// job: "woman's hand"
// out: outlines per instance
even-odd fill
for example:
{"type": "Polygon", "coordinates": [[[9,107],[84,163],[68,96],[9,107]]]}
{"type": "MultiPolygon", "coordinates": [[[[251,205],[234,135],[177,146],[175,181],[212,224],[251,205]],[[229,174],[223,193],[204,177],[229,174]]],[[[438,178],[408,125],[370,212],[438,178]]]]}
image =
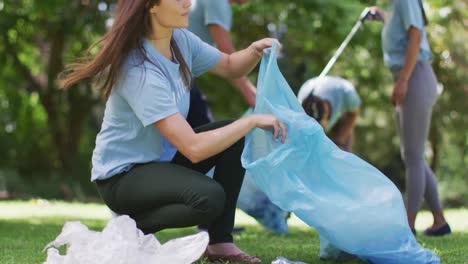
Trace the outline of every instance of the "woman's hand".
{"type": "Polygon", "coordinates": [[[369,16],[368,16],[367,20],[374,21],[378,21],[383,22],[385,19],[385,11],[377,6],[371,6],[373,7],[369,7],[371,15],[369,16]]]}
{"type": "Polygon", "coordinates": [[[246,118],[251,118],[254,123],[255,127],[256,127],[267,130],[272,130],[273,132],[273,139],[277,139],[281,134],[281,142],[284,143],[286,139],[287,134],[287,130],[285,125],[278,119],[273,115],[269,114],[253,114],[249,116],[246,118]]]}
{"type": "Polygon", "coordinates": [[[265,38],[263,39],[262,39],[252,43],[249,47],[257,56],[261,57],[263,54],[263,50],[266,48],[272,47],[274,43],[274,42],[278,43],[278,47],[277,52],[278,54],[279,52],[282,47],[282,46],[277,39],[271,38],[265,38]]]}
{"type": "Polygon", "coordinates": [[[247,48],[230,54],[221,53],[221,57],[218,62],[210,71],[222,77],[230,79],[237,79],[246,76],[256,66],[263,54],[263,49],[271,47],[276,41],[278,44],[278,53],[281,46],[277,40],[272,38],[267,38],[260,40],[253,43],[247,48]]]}
{"type": "Polygon", "coordinates": [[[391,98],[393,106],[398,106],[402,104],[403,104],[404,101],[406,96],[408,84],[406,80],[399,78],[395,85],[395,86],[393,90],[392,99],[391,98]]]}

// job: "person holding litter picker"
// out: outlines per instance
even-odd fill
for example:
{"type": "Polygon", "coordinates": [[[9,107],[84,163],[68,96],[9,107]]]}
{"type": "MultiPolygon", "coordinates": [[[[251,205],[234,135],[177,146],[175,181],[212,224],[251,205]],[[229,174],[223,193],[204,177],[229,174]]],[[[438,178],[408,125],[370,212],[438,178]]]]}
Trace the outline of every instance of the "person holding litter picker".
{"type": "Polygon", "coordinates": [[[384,21],[384,26],[382,33],[382,45],[384,56],[384,62],[393,74],[395,83],[391,100],[396,109],[398,129],[401,143],[401,151],[406,169],[407,193],[407,213],[409,225],[416,236],[415,219],[421,203],[424,197],[429,206],[434,218],[433,225],[425,230],[424,234],[430,236],[440,236],[452,233],[445,219],[438,193],[437,181],[433,172],[424,159],[424,146],[428,136],[432,109],[437,97],[437,80],[430,63],[433,57],[428,42],[425,27],[428,23],[421,0],[389,0],[387,12],[378,7],[372,7],[371,12],[379,16],[369,16],[369,20],[384,21]]]}
{"type": "Polygon", "coordinates": [[[268,114],[255,114],[233,121],[225,121],[208,124],[193,130],[186,120],[189,105],[192,77],[209,71],[226,78],[238,78],[249,73],[261,59],[264,49],[272,46],[278,40],[267,38],[254,42],[247,48],[228,55],[205,43],[187,29],[191,0],[128,0],[118,2],[114,24],[110,30],[98,43],[99,51],[96,55],[69,66],[60,80],[60,87],[69,88],[78,82],[100,77],[107,101],[102,127],[97,137],[92,159],[91,180],[97,184],[98,190],[107,206],[118,214],[129,215],[145,234],[157,232],[164,229],[208,224],[210,241],[205,256],[212,261],[225,261],[245,263],[261,263],[260,259],[242,252],[233,242],[232,230],[235,217],[236,203],[245,172],[240,160],[244,145],[244,136],[256,127],[271,131],[274,139],[286,140],[286,127],[275,116],[268,114]],[[160,159],[166,151],[167,142],[176,147],[169,162],[160,159]],[[204,175],[216,165],[213,180],[204,175]]]}

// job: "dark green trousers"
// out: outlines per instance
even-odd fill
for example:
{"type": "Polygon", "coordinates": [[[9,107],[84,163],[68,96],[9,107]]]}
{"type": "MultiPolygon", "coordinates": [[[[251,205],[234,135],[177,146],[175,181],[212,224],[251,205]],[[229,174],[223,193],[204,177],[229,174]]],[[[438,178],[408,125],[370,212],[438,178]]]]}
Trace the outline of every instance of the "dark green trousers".
{"type": "MultiPolygon", "coordinates": [[[[171,162],[155,162],[135,165],[131,170],[114,176],[109,179],[96,181],[99,193],[110,209],[119,214],[126,214],[135,220],[138,228],[142,230],[145,234],[152,233],[168,228],[176,228],[200,225],[209,226],[210,244],[234,241],[231,234],[234,222],[237,199],[242,183],[245,171],[241,165],[240,158],[244,145],[244,140],[242,139],[221,153],[195,164],[178,152],[171,162]],[[204,175],[216,165],[213,179],[204,175]]],[[[195,129],[196,133],[221,127],[230,123],[232,121],[222,121],[205,125],[195,129]]]]}

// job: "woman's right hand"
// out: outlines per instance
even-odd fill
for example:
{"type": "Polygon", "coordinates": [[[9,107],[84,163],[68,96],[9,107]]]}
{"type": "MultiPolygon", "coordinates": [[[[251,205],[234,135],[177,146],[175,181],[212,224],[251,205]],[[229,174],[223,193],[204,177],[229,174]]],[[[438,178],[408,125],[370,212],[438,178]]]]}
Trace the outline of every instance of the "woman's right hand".
{"type": "Polygon", "coordinates": [[[281,43],[276,39],[274,38],[265,38],[260,40],[259,40],[252,43],[249,47],[257,56],[262,57],[263,53],[263,50],[267,48],[272,47],[275,42],[278,44],[276,52],[279,53],[279,52],[282,47],[281,43]]]}
{"type": "Polygon", "coordinates": [[[249,116],[246,118],[251,118],[251,119],[256,127],[267,130],[273,131],[273,139],[277,139],[281,134],[281,142],[284,143],[286,139],[287,134],[287,130],[285,125],[278,119],[273,115],[269,114],[253,114],[249,116]]]}
{"type": "Polygon", "coordinates": [[[373,7],[369,7],[370,11],[370,13],[373,14],[366,19],[373,21],[378,21],[383,22],[385,19],[385,11],[377,6],[371,6],[373,7]]]}

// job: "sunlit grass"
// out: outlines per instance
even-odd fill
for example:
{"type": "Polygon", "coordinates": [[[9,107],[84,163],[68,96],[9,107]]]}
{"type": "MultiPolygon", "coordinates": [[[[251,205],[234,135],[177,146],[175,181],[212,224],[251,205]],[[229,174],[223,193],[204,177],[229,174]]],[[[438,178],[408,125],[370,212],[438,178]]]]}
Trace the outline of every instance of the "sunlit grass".
{"type": "MultiPolygon", "coordinates": [[[[0,202],[0,264],[19,263],[23,264],[41,263],[45,261],[46,256],[42,251],[44,246],[58,235],[65,222],[79,220],[85,224],[91,229],[100,231],[110,218],[110,213],[103,204],[94,204],[70,203],[41,200],[32,200],[28,201],[16,201],[0,202]]],[[[256,221],[242,212],[238,211],[235,225],[245,226],[247,231],[235,236],[238,245],[248,252],[262,257],[264,263],[270,263],[276,256],[284,256],[292,260],[298,260],[309,263],[328,263],[318,260],[319,244],[318,235],[314,229],[310,228],[299,219],[293,216],[289,221],[290,233],[283,236],[279,236],[266,231],[256,223],[256,221]]],[[[468,263],[468,209],[459,209],[457,210],[447,210],[446,215],[455,233],[451,236],[440,238],[429,238],[419,235],[418,240],[421,244],[437,253],[442,259],[444,263],[468,263]]],[[[157,238],[162,242],[181,236],[193,234],[196,230],[192,228],[166,230],[157,234],[157,238]]],[[[428,212],[422,212],[418,218],[417,229],[421,231],[431,224],[432,219],[428,212]]],[[[206,263],[204,260],[198,263],[206,263]]]]}

